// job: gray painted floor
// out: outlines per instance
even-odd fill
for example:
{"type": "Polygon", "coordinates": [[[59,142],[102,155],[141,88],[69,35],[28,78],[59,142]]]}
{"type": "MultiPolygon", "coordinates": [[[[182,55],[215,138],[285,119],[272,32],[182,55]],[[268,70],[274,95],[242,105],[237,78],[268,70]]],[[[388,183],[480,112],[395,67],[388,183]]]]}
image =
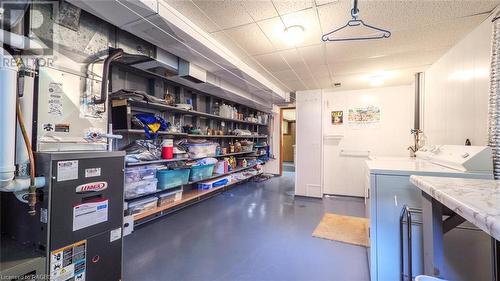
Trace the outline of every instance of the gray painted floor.
{"type": "Polygon", "coordinates": [[[229,191],[196,205],[190,207],[140,228],[125,238],[124,249],[124,281],[196,280],[211,281],[264,281],[323,280],[354,281],[369,280],[366,249],[365,248],[312,237],[311,234],[325,212],[359,216],[364,214],[363,200],[347,198],[326,198],[322,200],[289,196],[293,191],[293,173],[286,173],[283,177],[275,178],[263,183],[248,183],[235,187],[229,191]]]}
{"type": "Polygon", "coordinates": [[[283,162],[283,171],[286,172],[295,172],[295,164],[292,162],[283,162]]]}

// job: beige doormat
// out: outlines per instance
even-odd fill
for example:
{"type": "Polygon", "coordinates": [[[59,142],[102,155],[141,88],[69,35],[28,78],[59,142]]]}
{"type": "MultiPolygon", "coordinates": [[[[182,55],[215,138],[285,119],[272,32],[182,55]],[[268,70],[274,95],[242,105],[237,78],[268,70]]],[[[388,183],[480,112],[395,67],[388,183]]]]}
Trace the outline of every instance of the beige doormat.
{"type": "Polygon", "coordinates": [[[312,236],[346,243],[368,247],[369,245],[368,231],[369,225],[369,220],[365,218],[345,216],[329,213],[325,213],[325,214],[321,221],[313,232],[312,236]]]}

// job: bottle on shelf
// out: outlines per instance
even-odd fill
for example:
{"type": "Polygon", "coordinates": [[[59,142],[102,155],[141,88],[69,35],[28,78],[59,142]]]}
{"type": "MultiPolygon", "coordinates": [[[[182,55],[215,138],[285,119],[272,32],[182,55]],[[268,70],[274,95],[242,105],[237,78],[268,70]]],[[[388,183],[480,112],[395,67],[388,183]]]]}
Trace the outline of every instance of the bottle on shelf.
{"type": "Polygon", "coordinates": [[[215,102],[214,106],[213,104],[212,113],[214,115],[220,115],[220,110],[219,103],[217,102],[215,102]]]}

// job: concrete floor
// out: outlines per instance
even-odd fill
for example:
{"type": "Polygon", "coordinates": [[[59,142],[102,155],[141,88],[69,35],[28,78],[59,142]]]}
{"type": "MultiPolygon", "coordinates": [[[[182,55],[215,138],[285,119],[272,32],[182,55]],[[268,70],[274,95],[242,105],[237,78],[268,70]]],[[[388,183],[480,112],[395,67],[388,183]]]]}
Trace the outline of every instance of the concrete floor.
{"type": "Polygon", "coordinates": [[[318,281],[323,280],[348,281],[369,280],[366,248],[312,237],[311,234],[326,211],[347,215],[364,216],[364,205],[362,200],[347,198],[326,198],[322,200],[306,198],[292,198],[294,173],[286,173],[283,177],[275,178],[263,183],[248,183],[235,187],[229,191],[215,197],[144,226],[125,238],[124,245],[124,281],[202,280],[207,281],[282,281],[305,280],[318,281]]]}

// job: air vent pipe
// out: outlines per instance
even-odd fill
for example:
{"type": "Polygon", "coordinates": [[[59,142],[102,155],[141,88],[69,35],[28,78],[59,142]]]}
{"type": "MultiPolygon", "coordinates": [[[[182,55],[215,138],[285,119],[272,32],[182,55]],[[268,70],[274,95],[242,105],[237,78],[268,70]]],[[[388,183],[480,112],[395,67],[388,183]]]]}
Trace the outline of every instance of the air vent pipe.
{"type": "Polygon", "coordinates": [[[493,20],[492,48],[490,74],[490,86],[488,118],[488,145],[492,148],[493,154],[493,167],[494,177],[496,180],[500,179],[500,13],[497,13],[493,20]]]}

